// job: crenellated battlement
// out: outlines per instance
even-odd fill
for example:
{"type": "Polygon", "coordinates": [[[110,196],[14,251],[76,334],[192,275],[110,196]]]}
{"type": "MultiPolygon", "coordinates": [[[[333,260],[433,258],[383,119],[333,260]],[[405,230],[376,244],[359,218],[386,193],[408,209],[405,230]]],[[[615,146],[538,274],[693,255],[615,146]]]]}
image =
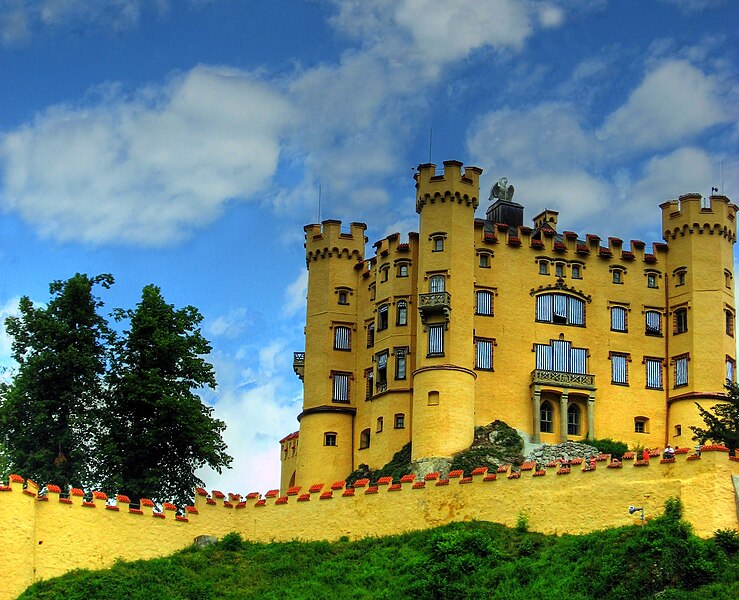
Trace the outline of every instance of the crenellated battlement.
{"type": "Polygon", "coordinates": [[[280,495],[277,490],[243,496],[197,488],[195,505],[181,510],[171,503],[162,503],[161,510],[149,500],[136,510],[122,495],[113,504],[103,492],[64,495],[53,485],[40,492],[35,483],[13,475],[7,485],[0,485],[0,522],[6,546],[14,549],[0,554],[0,571],[5,575],[0,600],[13,598],[34,581],[59,575],[76,568],[106,568],[118,559],[133,560],[166,555],[189,545],[202,534],[221,537],[232,530],[253,541],[311,540],[388,535],[471,519],[487,520],[513,526],[519,514],[526,513],[532,530],[547,533],[582,533],[636,522],[626,510],[630,504],[643,503],[648,514],[660,513],[665,500],[675,495],[683,499],[685,518],[691,522],[699,535],[708,536],[718,528],[737,528],[732,476],[739,476],[739,459],[728,456],[725,446],[704,447],[701,456],[679,453],[674,459],[660,460],[657,450],[650,461],[636,460],[632,452],[619,462],[599,455],[594,467],[572,461],[567,468],[556,462],[537,468],[529,462],[516,472],[508,465],[491,474],[484,468],[475,469],[468,478],[459,470],[442,477],[437,472],[419,479],[409,474],[396,483],[385,477],[371,485],[367,479],[347,488],[345,481],[310,485],[303,494],[297,486],[280,495]]]}
{"type": "Polygon", "coordinates": [[[667,241],[688,234],[703,234],[716,235],[726,238],[732,245],[736,240],[736,218],[737,206],[730,202],[728,197],[721,195],[710,196],[707,200],[697,193],[691,193],[680,196],[677,200],[672,200],[661,204],[663,237],[667,241]]]}
{"type": "Polygon", "coordinates": [[[320,224],[311,224],[304,227],[305,235],[306,261],[308,265],[311,260],[330,257],[342,257],[359,262],[364,260],[365,246],[367,239],[364,233],[367,227],[365,223],[351,222],[349,233],[342,232],[342,222],[337,220],[325,220],[320,224]]]}
{"type": "Polygon", "coordinates": [[[432,163],[426,163],[418,166],[418,171],[414,176],[416,183],[417,195],[416,210],[419,214],[427,203],[443,202],[452,202],[463,203],[476,209],[479,203],[478,197],[479,191],[479,178],[482,173],[482,169],[472,166],[465,167],[462,173],[463,163],[454,160],[444,161],[444,171],[440,174],[436,175],[436,165],[432,163]]]}

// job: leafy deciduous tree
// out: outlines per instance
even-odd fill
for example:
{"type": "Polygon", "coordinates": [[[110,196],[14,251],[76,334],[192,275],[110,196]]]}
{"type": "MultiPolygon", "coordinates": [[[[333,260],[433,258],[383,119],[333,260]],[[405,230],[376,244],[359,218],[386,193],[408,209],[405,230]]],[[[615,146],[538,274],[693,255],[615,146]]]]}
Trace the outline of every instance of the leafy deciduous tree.
{"type": "Polygon", "coordinates": [[[739,447],[739,386],[729,382],[726,387],[728,391],[726,401],[719,402],[712,409],[704,409],[700,404],[696,403],[701,416],[706,424],[705,428],[691,426],[695,439],[702,443],[710,440],[727,446],[733,454],[739,447]]]}
{"type": "Polygon", "coordinates": [[[50,284],[51,301],[44,307],[35,307],[28,297],[21,298],[19,305],[20,316],[6,319],[6,330],[13,339],[12,352],[19,368],[11,383],[3,387],[0,405],[0,425],[5,435],[5,455],[14,470],[41,483],[88,485],[95,483],[88,455],[102,435],[96,414],[100,407],[102,377],[106,367],[106,342],[110,332],[106,319],[97,313],[103,303],[92,293],[96,284],[108,289],[113,282],[113,276],[106,274],[90,277],[85,274],[78,274],[66,281],[56,281],[50,284]]]}
{"type": "Polygon", "coordinates": [[[220,472],[222,467],[228,467],[231,461],[221,436],[226,424],[212,417],[212,408],[205,406],[193,390],[204,387],[216,388],[213,366],[202,357],[212,349],[198,327],[203,318],[195,307],[188,306],[178,310],[164,300],[158,287],[149,284],[143,290],[141,300],[134,310],[118,310],[114,313],[117,321],[130,320],[130,329],[114,343],[112,366],[109,378],[110,398],[106,419],[109,438],[106,454],[113,463],[108,483],[133,499],[144,497],[161,500],[173,500],[184,503],[193,497],[194,486],[204,484],[195,474],[196,470],[206,464],[220,472]]]}

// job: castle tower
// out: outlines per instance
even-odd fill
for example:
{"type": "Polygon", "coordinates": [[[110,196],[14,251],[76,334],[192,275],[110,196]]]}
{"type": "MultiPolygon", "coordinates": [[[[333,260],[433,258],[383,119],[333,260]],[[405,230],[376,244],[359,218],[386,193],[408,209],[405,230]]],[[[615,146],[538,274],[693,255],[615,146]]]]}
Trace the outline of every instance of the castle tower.
{"type": "Polygon", "coordinates": [[[436,175],[434,164],[421,164],[415,176],[417,193],[416,209],[420,216],[418,263],[418,301],[419,315],[416,339],[416,367],[413,384],[412,460],[451,455],[470,446],[474,436],[475,385],[473,332],[474,300],[474,212],[478,205],[480,168],[467,166],[462,173],[462,162],[445,160],[443,174],[436,175]]]}
{"type": "Polygon", "coordinates": [[[681,446],[693,443],[690,425],[705,426],[694,403],[698,402],[705,408],[712,406],[722,396],[727,377],[735,381],[735,363],[736,357],[733,246],[736,240],[736,207],[724,196],[712,196],[706,201],[698,194],[687,194],[674,201],[661,204],[663,237],[668,243],[666,282],[665,360],[667,368],[665,382],[668,415],[666,442],[681,446]]]}
{"type": "Polygon", "coordinates": [[[342,479],[353,470],[353,426],[359,385],[356,379],[358,338],[357,333],[357,264],[364,260],[365,234],[366,225],[352,222],[349,233],[342,233],[340,221],[326,220],[321,223],[305,226],[306,242],[306,261],[309,274],[305,336],[306,342],[303,371],[304,391],[303,410],[298,418],[300,422],[299,447],[295,477],[292,485],[306,486],[318,482],[342,479]]]}

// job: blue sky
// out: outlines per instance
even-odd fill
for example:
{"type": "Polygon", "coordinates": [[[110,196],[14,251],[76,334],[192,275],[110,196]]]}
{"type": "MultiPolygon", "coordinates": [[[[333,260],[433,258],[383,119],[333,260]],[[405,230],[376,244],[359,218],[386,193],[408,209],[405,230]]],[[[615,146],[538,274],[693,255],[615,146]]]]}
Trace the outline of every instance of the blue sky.
{"type": "MultiPolygon", "coordinates": [[[[225,421],[234,468],[220,476],[204,472],[209,487],[242,493],[279,486],[279,438],[296,429],[302,389],[292,370],[292,351],[303,349],[305,270],[302,225],[317,221],[320,185],[321,217],[368,222],[370,243],[390,233],[417,229],[412,172],[418,163],[456,159],[484,168],[481,217],[490,185],[503,175],[510,179],[529,219],[545,207],[559,210],[562,229],[655,241],[660,240],[658,203],[690,191],[708,195],[713,185],[737,202],[739,186],[739,3],[732,0],[365,0],[358,2],[323,0],[0,0],[0,314],[12,314],[22,294],[40,302],[48,298],[48,282],[81,272],[114,274],[117,285],[101,294],[109,308],[134,306],[144,284],[157,283],[170,303],[196,305],[204,315],[203,331],[212,342],[219,389],[203,397],[225,421]]],[[[12,367],[7,336],[0,336],[0,365],[12,367]]]]}

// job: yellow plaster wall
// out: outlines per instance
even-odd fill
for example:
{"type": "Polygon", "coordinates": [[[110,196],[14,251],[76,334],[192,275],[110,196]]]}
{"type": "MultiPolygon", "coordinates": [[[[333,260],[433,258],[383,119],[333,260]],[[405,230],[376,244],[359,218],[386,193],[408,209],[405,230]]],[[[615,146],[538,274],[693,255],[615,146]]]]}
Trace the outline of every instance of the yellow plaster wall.
{"type": "Polygon", "coordinates": [[[446,486],[429,480],[422,489],[413,489],[413,483],[403,484],[397,492],[384,485],[375,494],[359,487],[353,496],[343,496],[343,490],[335,490],[329,499],[321,499],[320,491],[308,495],[309,501],[298,501],[298,496],[289,496],[285,504],[276,504],[277,498],[231,505],[197,496],[195,507],[199,514],[189,514],[187,523],[176,521],[173,512],[165,511],[165,518],[152,517],[151,509],[144,509],[144,515],[130,514],[126,504],[120,504],[118,511],[107,509],[103,500],[96,500],[94,508],[82,506],[81,498],[74,497],[72,505],[60,503],[58,494],[49,493],[43,501],[36,499],[33,486],[30,494],[24,493],[22,483],[10,483],[11,491],[0,491],[0,530],[4,533],[0,551],[0,600],[12,599],[35,580],[53,577],[76,568],[105,568],[117,559],[134,560],[166,555],[191,544],[196,535],[222,535],[235,530],[245,538],[256,541],[336,539],[345,535],[353,539],[428,528],[455,521],[484,520],[514,525],[520,512],[527,513],[531,530],[554,534],[579,533],[636,523],[627,511],[628,505],[644,506],[647,515],[659,514],[667,497],[680,496],[684,505],[686,519],[692,523],[697,534],[707,538],[718,528],[738,528],[737,513],[732,475],[739,475],[739,462],[723,452],[704,452],[701,460],[687,460],[686,455],[678,455],[675,464],[661,464],[655,459],[647,467],[636,467],[627,460],[621,469],[607,468],[602,461],[594,472],[583,472],[575,466],[568,475],[559,475],[551,468],[544,477],[533,477],[530,471],[510,481],[504,473],[494,481],[483,481],[483,476],[474,476],[468,484],[452,478],[446,486]]]}

